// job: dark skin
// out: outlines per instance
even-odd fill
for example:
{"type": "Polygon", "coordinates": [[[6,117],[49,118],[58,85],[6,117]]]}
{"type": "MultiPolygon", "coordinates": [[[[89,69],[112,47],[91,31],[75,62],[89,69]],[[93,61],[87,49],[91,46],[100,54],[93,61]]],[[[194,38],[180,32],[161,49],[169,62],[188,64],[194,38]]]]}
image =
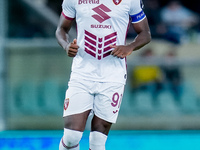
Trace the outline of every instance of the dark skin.
{"type": "MultiPolygon", "coordinates": [[[[133,42],[129,44],[125,45],[110,45],[113,49],[114,50],[110,53],[115,57],[117,57],[122,59],[129,55],[134,51],[135,51],[139,49],[145,45],[150,42],[151,38],[150,32],[147,19],[145,17],[145,19],[138,23],[136,23],[132,24],[135,31],[136,31],[137,35],[133,42]]],[[[67,19],[62,15],[61,14],[59,23],[56,32],[56,37],[60,45],[66,52],[69,57],[75,57],[78,51],[79,46],[77,45],[77,41],[75,38],[70,44],[68,36],[68,33],[72,25],[73,20],[69,20],[67,19]]],[[[68,116],[64,117],[65,128],[72,129],[70,130],[84,131],[87,119],[91,110],[89,110],[82,113],[68,116]]],[[[111,127],[112,123],[106,121],[94,115],[91,124],[91,131],[97,131],[102,133],[106,135],[108,135],[109,131],[111,127]]]]}

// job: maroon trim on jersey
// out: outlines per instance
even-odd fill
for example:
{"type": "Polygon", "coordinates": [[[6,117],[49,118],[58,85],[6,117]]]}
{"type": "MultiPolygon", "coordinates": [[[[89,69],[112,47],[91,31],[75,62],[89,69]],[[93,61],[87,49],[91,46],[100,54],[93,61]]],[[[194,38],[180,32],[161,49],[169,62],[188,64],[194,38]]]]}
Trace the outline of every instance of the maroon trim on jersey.
{"type": "MultiPolygon", "coordinates": [[[[126,44],[126,39],[128,32],[128,31],[130,24],[128,24],[126,32],[125,41],[126,44]]],[[[126,68],[126,72],[128,70],[127,61],[127,57],[125,57],[126,68]]]]}
{"type": "Polygon", "coordinates": [[[112,43],[117,41],[117,37],[114,38],[109,40],[110,41],[105,42],[104,46],[106,46],[112,43]]]}
{"type": "Polygon", "coordinates": [[[74,18],[71,18],[65,15],[63,11],[62,14],[65,18],[65,19],[70,20],[74,20],[74,18]]]}
{"type": "Polygon", "coordinates": [[[85,46],[86,46],[95,52],[96,50],[96,48],[90,44],[85,41],[85,46]]]}
{"type": "Polygon", "coordinates": [[[112,45],[116,45],[117,38],[116,35],[117,37],[117,32],[114,32],[105,36],[106,37],[99,37],[85,30],[84,32],[85,34],[84,38],[85,52],[98,59],[99,60],[100,60],[105,57],[109,56],[113,48],[110,47],[111,43],[112,45]]]}
{"type": "Polygon", "coordinates": [[[98,42],[102,42],[103,38],[98,38],[98,42]]]}
{"type": "Polygon", "coordinates": [[[96,45],[96,42],[86,36],[85,35],[85,40],[94,45],[96,45]]]}
{"type": "Polygon", "coordinates": [[[86,52],[94,57],[96,57],[96,54],[89,50],[85,47],[85,50],[86,52]]]}
{"type": "Polygon", "coordinates": [[[100,48],[98,51],[98,54],[101,54],[102,52],[102,50],[100,48]]]}
{"type": "Polygon", "coordinates": [[[106,36],[105,35],[105,40],[110,39],[112,37],[117,36],[117,32],[115,32],[110,34],[106,36]]]}
{"type": "Polygon", "coordinates": [[[102,48],[102,43],[100,44],[98,44],[98,48],[102,48]]]}
{"type": "Polygon", "coordinates": [[[85,30],[85,34],[92,38],[96,40],[97,38],[95,35],[85,30]]]}
{"type": "MultiPolygon", "coordinates": [[[[104,52],[106,52],[112,49],[110,46],[110,45],[104,48],[104,52]]],[[[117,44],[115,43],[111,45],[115,46],[117,44]]]]}
{"type": "Polygon", "coordinates": [[[111,53],[111,51],[108,52],[104,54],[103,53],[103,58],[109,56],[111,53]]]}

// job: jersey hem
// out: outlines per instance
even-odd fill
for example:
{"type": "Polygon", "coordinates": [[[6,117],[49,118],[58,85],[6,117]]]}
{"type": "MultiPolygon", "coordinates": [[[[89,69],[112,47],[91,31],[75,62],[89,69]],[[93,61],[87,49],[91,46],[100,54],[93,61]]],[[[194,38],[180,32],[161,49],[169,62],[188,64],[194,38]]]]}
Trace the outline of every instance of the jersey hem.
{"type": "Polygon", "coordinates": [[[78,80],[76,79],[83,80],[91,81],[100,82],[113,83],[119,83],[125,85],[126,85],[126,79],[125,81],[121,81],[109,80],[93,79],[92,79],[88,77],[89,78],[85,78],[81,77],[81,79],[79,75],[79,77],[77,76],[72,76],[70,77],[70,81],[73,80],[78,80]]]}

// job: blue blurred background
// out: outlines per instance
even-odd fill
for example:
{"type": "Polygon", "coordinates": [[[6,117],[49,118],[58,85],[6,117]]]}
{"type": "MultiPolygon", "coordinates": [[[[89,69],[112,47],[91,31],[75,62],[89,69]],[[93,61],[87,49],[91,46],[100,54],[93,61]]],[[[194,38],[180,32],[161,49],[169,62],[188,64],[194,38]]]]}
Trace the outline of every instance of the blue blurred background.
{"type": "MultiPolygon", "coordinates": [[[[143,0],[144,6],[144,10],[147,15],[152,34],[152,42],[139,51],[135,52],[127,58],[128,70],[128,78],[120,113],[117,123],[112,126],[112,130],[200,130],[200,53],[199,49],[200,43],[200,1],[196,0],[189,0],[173,1],[165,0],[161,1],[157,0],[143,0]]],[[[0,3],[0,100],[0,131],[19,130],[63,130],[63,125],[62,114],[64,97],[71,68],[71,63],[72,59],[68,57],[58,44],[55,38],[55,31],[61,11],[62,0],[1,0],[0,3]]],[[[131,41],[136,35],[132,28],[129,28],[127,36],[127,43],[131,41]]],[[[76,26],[74,22],[70,35],[71,40],[76,37],[76,26]]],[[[90,118],[89,118],[86,129],[90,130],[90,118]]]]}

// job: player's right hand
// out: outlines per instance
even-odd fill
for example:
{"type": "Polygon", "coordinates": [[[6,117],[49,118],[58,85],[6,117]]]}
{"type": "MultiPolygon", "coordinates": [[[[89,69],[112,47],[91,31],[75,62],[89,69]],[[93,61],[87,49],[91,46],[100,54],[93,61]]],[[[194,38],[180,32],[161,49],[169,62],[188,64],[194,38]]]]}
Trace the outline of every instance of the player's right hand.
{"type": "Polygon", "coordinates": [[[72,42],[69,44],[68,45],[66,49],[65,49],[67,53],[68,56],[71,57],[75,57],[78,51],[79,46],[77,44],[77,39],[74,39],[73,42],[72,42]]]}

